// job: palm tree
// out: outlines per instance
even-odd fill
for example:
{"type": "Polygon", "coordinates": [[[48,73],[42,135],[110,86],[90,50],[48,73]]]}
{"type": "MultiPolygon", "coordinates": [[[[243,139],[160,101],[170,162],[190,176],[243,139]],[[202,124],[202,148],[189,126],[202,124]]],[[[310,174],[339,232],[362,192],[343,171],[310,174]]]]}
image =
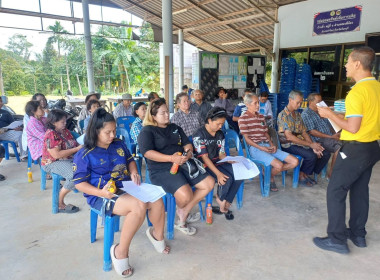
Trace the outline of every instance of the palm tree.
{"type": "Polygon", "coordinates": [[[49,37],[48,40],[49,41],[53,43],[57,43],[58,52],[58,56],[60,57],[61,43],[62,42],[64,38],[63,38],[62,34],[66,34],[68,33],[60,23],[59,21],[56,21],[54,25],[49,25],[48,28],[50,30],[53,32],[53,36],[49,37]]]}

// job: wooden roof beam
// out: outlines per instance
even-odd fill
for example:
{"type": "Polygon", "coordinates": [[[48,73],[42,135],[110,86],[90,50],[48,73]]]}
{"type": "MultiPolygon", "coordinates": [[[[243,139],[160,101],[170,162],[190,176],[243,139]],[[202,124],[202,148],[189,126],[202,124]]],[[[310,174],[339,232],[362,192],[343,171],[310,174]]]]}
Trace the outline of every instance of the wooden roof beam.
{"type": "Polygon", "coordinates": [[[238,15],[242,14],[247,13],[253,12],[257,10],[256,8],[248,8],[250,9],[246,9],[230,13],[225,14],[218,16],[221,18],[225,18],[238,15]]]}
{"type": "MultiPolygon", "coordinates": [[[[196,4],[192,4],[185,6],[182,7],[174,10],[172,11],[173,13],[184,9],[190,9],[198,7],[209,4],[210,3],[216,2],[218,0],[203,0],[205,1],[201,1],[196,4]]],[[[150,1],[152,0],[148,0],[150,1]]]]}
{"type": "Polygon", "coordinates": [[[244,30],[248,29],[261,27],[271,25],[274,23],[271,21],[269,21],[267,22],[260,23],[248,25],[240,27],[236,27],[236,29],[240,30],[244,30]]]}
{"type": "Polygon", "coordinates": [[[271,15],[257,4],[255,3],[251,0],[244,0],[249,3],[253,6],[255,7],[268,17],[275,23],[278,23],[278,21],[271,15]]]}

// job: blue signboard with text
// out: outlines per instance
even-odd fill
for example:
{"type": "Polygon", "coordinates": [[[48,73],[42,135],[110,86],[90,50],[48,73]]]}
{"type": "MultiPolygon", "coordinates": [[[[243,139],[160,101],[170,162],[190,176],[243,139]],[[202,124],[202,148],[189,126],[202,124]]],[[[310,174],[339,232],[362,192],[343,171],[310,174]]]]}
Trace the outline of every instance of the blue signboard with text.
{"type": "Polygon", "coordinates": [[[313,35],[314,36],[336,33],[356,31],[360,31],[360,23],[362,7],[361,5],[357,5],[357,6],[346,8],[327,11],[314,14],[313,35]]]}

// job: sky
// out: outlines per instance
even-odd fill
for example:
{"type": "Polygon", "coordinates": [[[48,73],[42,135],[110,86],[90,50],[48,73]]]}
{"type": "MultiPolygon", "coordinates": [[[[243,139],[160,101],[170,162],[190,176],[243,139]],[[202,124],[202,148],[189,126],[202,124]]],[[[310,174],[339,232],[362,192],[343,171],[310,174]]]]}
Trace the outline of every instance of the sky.
{"type": "MultiPolygon", "coordinates": [[[[51,33],[40,31],[31,31],[4,27],[12,27],[34,29],[41,30],[41,19],[36,17],[31,17],[15,15],[0,13],[0,48],[5,49],[9,39],[13,35],[18,33],[26,36],[28,41],[34,45],[31,49],[33,59],[35,53],[41,53],[45,45],[47,40],[51,33]]],[[[102,12],[103,14],[103,21],[114,22],[120,23],[123,20],[128,22],[132,21],[132,25],[141,25],[143,20],[128,13],[120,9],[114,9],[105,7],[101,8],[100,6],[90,5],[90,19],[95,20],[102,20],[102,12]]],[[[66,16],[71,16],[70,1],[64,0],[40,0],[41,4],[41,12],[51,14],[66,16]]],[[[39,12],[39,0],[0,0],[2,8],[6,8],[24,10],[39,12]]],[[[74,17],[83,18],[82,11],[82,3],[73,2],[74,8],[74,17]]],[[[62,26],[70,33],[74,33],[74,24],[67,21],[60,21],[62,26]]],[[[43,29],[47,30],[49,25],[54,25],[55,20],[51,19],[43,19],[43,29]]],[[[83,34],[83,23],[75,23],[75,29],[76,33],[83,34]]],[[[95,32],[98,26],[92,24],[92,32],[95,32]]]]}

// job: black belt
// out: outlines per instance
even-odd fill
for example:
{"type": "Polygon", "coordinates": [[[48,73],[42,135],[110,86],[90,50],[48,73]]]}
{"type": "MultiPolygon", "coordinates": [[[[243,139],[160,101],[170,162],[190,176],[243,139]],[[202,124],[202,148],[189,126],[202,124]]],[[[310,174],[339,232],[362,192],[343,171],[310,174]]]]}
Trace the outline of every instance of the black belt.
{"type": "Polygon", "coordinates": [[[369,144],[375,142],[377,142],[377,140],[369,142],[361,142],[354,140],[348,140],[350,141],[346,140],[340,140],[344,143],[342,144],[369,144]]]}

